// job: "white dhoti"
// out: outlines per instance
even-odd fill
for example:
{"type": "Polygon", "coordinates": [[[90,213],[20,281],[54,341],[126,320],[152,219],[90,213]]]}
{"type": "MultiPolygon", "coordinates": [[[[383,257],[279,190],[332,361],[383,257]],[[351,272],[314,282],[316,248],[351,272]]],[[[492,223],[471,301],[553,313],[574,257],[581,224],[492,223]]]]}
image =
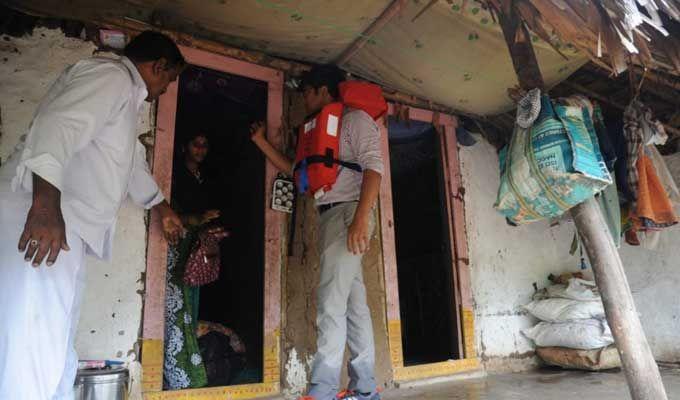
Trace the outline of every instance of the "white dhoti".
{"type": "Polygon", "coordinates": [[[72,390],[77,370],[77,357],[74,347],[74,342],[80,307],[85,272],[84,263],[85,248],[82,239],[67,230],[67,240],[71,251],[61,251],[55,265],[48,267],[44,265],[34,269],[29,262],[24,261],[24,254],[18,251],[18,243],[31,202],[31,193],[11,193],[5,182],[0,182],[0,400],[70,400],[73,396],[72,390]]]}

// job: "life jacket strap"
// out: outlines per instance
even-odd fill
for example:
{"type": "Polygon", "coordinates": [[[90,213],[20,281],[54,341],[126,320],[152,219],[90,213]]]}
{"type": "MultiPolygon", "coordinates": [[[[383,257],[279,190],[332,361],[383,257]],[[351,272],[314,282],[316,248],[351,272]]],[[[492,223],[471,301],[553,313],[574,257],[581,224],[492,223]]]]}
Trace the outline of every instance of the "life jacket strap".
{"type": "Polygon", "coordinates": [[[331,149],[328,149],[325,155],[314,155],[307,157],[300,162],[295,165],[295,171],[299,170],[303,166],[308,166],[312,164],[319,163],[323,163],[325,166],[330,167],[334,164],[336,164],[344,167],[358,172],[362,172],[362,167],[358,164],[340,160],[333,157],[333,153],[331,149]]]}

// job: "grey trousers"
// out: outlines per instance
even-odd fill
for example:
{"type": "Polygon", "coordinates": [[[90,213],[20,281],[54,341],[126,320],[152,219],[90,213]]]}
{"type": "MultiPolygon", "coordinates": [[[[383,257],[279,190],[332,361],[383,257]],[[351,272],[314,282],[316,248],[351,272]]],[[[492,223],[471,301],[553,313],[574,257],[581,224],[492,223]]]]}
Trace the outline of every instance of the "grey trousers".
{"type": "MultiPolygon", "coordinates": [[[[339,389],[340,376],[346,344],[350,352],[348,370],[350,377],[349,389],[365,393],[376,391],[376,384],[374,376],[375,352],[371,315],[367,304],[366,291],[363,280],[362,256],[352,254],[347,247],[347,230],[353,219],[357,202],[339,205],[329,210],[320,216],[319,243],[321,277],[317,291],[317,352],[313,363],[309,395],[318,400],[333,400],[339,389]]],[[[369,235],[376,228],[373,214],[370,219],[369,235]]]]}

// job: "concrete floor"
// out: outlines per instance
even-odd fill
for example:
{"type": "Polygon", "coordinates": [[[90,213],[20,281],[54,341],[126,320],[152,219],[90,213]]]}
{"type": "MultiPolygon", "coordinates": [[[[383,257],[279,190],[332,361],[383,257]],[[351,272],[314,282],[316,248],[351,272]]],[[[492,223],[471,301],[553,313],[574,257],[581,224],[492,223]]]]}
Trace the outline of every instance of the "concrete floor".
{"type": "MultiPolygon", "coordinates": [[[[630,399],[624,376],[619,372],[595,373],[546,369],[532,372],[498,375],[491,375],[486,378],[465,380],[455,382],[390,390],[383,394],[383,399],[388,400],[408,399],[431,400],[514,400],[524,399],[539,400],[619,400],[630,399]]],[[[663,369],[662,374],[668,394],[669,400],[680,400],[680,369],[663,369]]]]}

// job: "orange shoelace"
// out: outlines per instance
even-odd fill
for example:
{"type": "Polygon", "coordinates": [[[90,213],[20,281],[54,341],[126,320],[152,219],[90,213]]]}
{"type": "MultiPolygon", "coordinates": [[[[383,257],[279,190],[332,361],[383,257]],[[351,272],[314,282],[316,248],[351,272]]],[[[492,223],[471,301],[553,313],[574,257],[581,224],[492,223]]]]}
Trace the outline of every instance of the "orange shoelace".
{"type": "Polygon", "coordinates": [[[344,390],[340,392],[336,395],[337,400],[338,399],[343,399],[350,396],[354,395],[354,392],[350,390],[344,390]]]}

